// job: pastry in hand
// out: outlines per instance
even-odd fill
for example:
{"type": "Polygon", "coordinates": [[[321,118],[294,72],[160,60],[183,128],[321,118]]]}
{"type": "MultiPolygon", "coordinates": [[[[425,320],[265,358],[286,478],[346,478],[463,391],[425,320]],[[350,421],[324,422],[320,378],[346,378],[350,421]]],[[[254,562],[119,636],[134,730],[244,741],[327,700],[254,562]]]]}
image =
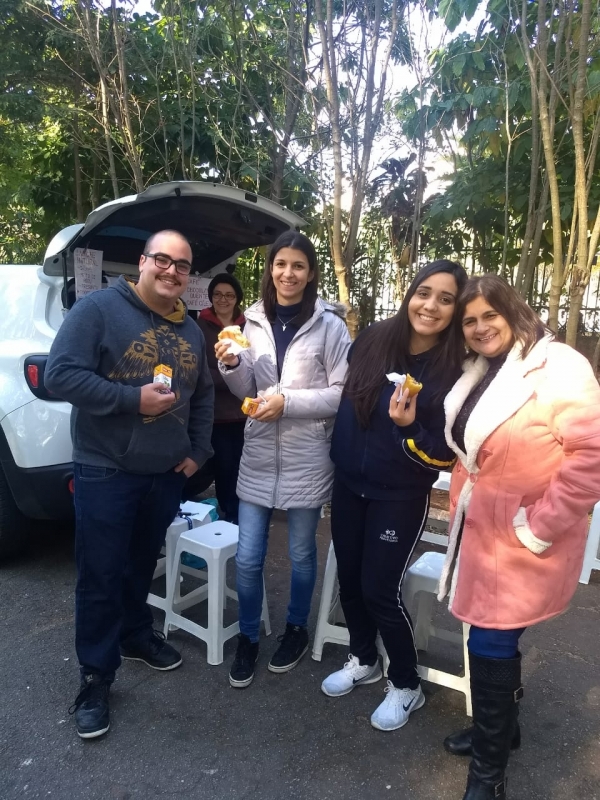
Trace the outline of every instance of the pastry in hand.
{"type": "Polygon", "coordinates": [[[402,389],[402,393],[408,390],[408,396],[412,397],[419,393],[423,386],[423,384],[417,381],[408,374],[407,373],[402,389]]]}
{"type": "Polygon", "coordinates": [[[218,337],[219,340],[230,339],[237,343],[242,348],[247,350],[250,346],[250,341],[244,336],[239,325],[235,325],[225,327],[219,332],[218,337]]]}

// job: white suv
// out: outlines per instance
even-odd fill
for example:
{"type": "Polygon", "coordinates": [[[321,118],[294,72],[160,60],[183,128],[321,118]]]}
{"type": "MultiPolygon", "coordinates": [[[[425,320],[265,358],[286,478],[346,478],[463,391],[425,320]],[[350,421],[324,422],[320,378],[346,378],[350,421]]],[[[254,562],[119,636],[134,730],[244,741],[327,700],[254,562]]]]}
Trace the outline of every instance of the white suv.
{"type": "Polygon", "coordinates": [[[74,249],[86,248],[103,252],[102,269],[103,283],[121,274],[135,276],[144,243],[153,232],[164,229],[177,229],[191,241],[194,255],[193,272],[207,277],[230,268],[242,250],[270,244],[284,231],[304,225],[302,219],[278,205],[256,195],[223,185],[200,182],[174,182],[153,186],[139,194],[112,201],[91,212],[85,223],[69,226],[55,236],[48,247],[42,267],[31,265],[0,265],[0,294],[2,301],[0,323],[0,559],[18,550],[25,540],[28,519],[53,520],[67,519],[73,515],[72,448],[70,434],[70,405],[44,390],[44,370],[49,349],[65,315],[75,300],[74,273],[74,249]]]}

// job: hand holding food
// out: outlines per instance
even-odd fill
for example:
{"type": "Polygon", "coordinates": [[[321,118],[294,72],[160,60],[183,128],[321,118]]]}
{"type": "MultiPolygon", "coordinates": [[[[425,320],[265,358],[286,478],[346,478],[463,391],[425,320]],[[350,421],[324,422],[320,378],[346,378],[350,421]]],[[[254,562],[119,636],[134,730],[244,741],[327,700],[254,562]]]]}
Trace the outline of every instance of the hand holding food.
{"type": "Polygon", "coordinates": [[[408,374],[405,375],[394,372],[386,374],[386,378],[397,386],[402,386],[404,390],[408,390],[409,394],[409,397],[415,396],[422,389],[423,384],[418,382],[408,374]]]}
{"type": "Polygon", "coordinates": [[[234,367],[238,365],[240,360],[238,355],[231,353],[230,350],[231,340],[226,339],[221,341],[217,341],[215,345],[215,353],[217,360],[227,366],[234,367]]]}
{"type": "Polygon", "coordinates": [[[389,413],[390,417],[396,425],[403,427],[411,424],[415,421],[416,413],[417,398],[416,394],[410,395],[408,388],[404,388],[402,384],[398,384],[390,399],[389,413]]]}
{"type": "Polygon", "coordinates": [[[171,408],[175,402],[176,395],[159,382],[142,385],[141,389],[139,410],[142,415],[149,416],[156,416],[163,413],[171,408]]]}
{"type": "Polygon", "coordinates": [[[271,422],[275,421],[281,417],[283,413],[285,405],[285,400],[284,395],[278,394],[259,396],[261,401],[258,410],[253,414],[252,418],[261,422],[271,422]]]}
{"type": "Polygon", "coordinates": [[[218,340],[222,341],[225,340],[231,340],[239,347],[232,350],[230,344],[230,352],[235,352],[236,355],[241,350],[250,348],[250,341],[244,336],[239,325],[235,325],[225,327],[218,333],[218,340]]]}

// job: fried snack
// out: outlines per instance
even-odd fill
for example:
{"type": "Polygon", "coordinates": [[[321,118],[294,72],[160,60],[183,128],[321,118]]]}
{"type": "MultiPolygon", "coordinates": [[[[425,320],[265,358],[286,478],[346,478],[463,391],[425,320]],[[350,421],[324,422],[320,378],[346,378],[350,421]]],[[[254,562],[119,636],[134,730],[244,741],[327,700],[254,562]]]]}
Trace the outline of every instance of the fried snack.
{"type": "Polygon", "coordinates": [[[219,340],[230,339],[237,343],[241,347],[244,349],[250,348],[250,342],[244,335],[241,330],[240,326],[236,325],[224,327],[219,333],[218,338],[219,340]]]}
{"type": "Polygon", "coordinates": [[[407,373],[405,381],[402,388],[403,393],[408,389],[408,396],[412,397],[419,393],[423,386],[423,384],[417,381],[408,374],[407,373]]]}
{"type": "Polygon", "coordinates": [[[242,404],[241,409],[244,414],[249,415],[256,413],[261,403],[260,399],[254,399],[249,397],[245,397],[242,404]]]}

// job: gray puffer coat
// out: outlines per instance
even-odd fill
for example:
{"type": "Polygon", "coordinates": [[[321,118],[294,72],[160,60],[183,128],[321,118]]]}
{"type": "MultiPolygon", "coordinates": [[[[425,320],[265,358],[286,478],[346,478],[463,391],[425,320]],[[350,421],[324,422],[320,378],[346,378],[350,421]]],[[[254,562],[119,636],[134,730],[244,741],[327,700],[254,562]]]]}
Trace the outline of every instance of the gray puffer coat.
{"type": "Polygon", "coordinates": [[[276,349],[273,333],[261,300],[245,312],[247,322],[244,332],[251,344],[250,349],[242,352],[239,365],[231,370],[219,363],[219,368],[231,391],[241,399],[262,394],[282,394],[285,399],[283,415],[272,423],[248,419],[237,487],[239,499],[262,506],[282,509],[318,507],[329,500],[333,477],[333,464],[329,458],[330,443],[334,420],[340,401],[347,370],[347,354],[351,341],[346,326],[335,307],[317,299],[313,316],[298,330],[286,351],[280,381],[278,377],[276,349]]]}

